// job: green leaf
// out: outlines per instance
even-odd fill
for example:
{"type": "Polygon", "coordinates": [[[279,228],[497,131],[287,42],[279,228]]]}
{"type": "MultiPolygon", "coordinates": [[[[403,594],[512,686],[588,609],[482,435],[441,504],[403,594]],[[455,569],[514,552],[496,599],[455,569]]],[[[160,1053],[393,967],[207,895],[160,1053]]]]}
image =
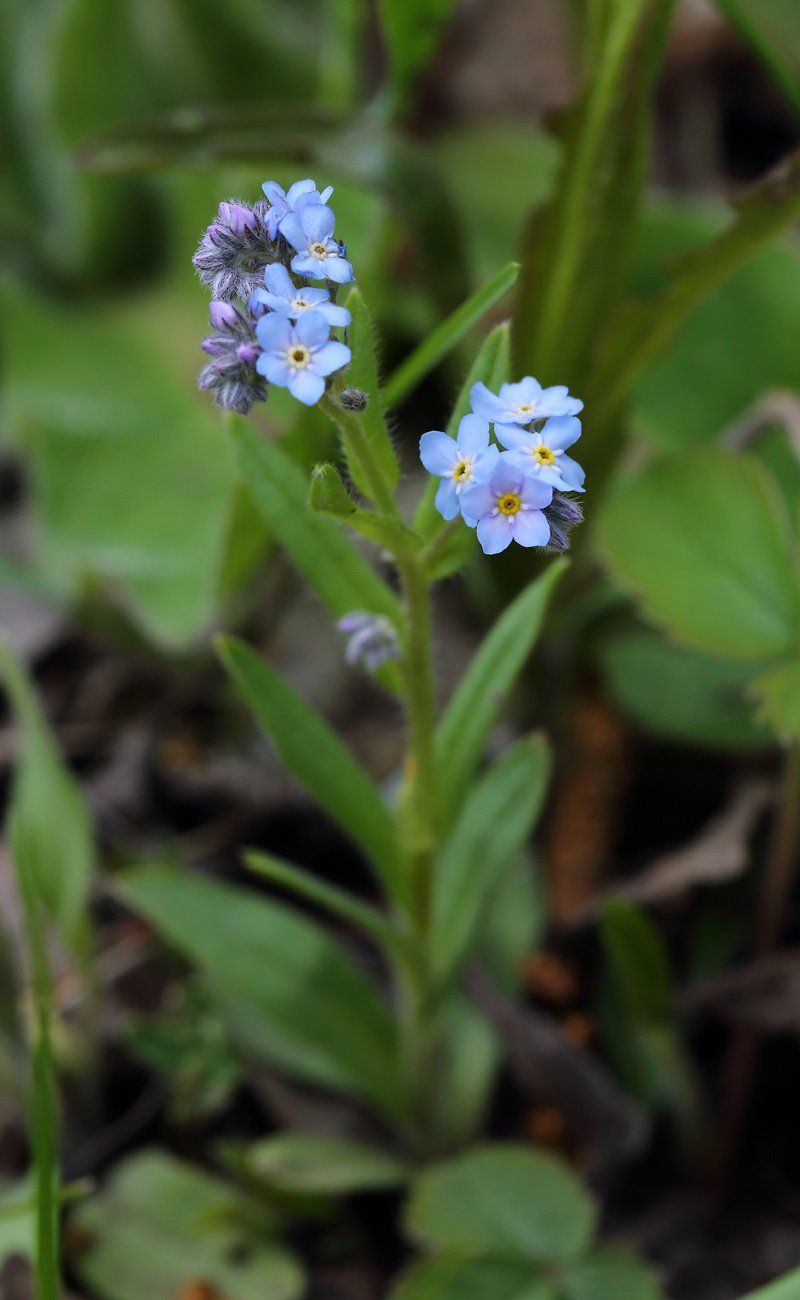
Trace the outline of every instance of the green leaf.
{"type": "Polygon", "coordinates": [[[242,1153],[243,1166],[248,1176],[267,1189],[283,1192],[337,1196],[367,1191],[374,1192],[393,1189],[404,1185],[409,1177],[409,1168],[403,1161],[375,1147],[338,1137],[324,1137],[306,1133],[292,1132],[270,1137],[250,1145],[242,1153]]]}
{"type": "Polygon", "coordinates": [[[415,1263],[401,1275],[395,1287],[390,1293],[390,1300],[556,1300],[557,1293],[553,1284],[534,1275],[529,1265],[502,1261],[465,1258],[460,1255],[441,1254],[415,1263]]]}
{"type": "Polygon", "coordinates": [[[437,729],[436,748],[439,770],[441,806],[446,820],[457,810],[471,777],[479,762],[490,733],[504,707],[514,683],[537,639],[551,592],[567,565],[560,560],[550,565],[546,572],[529,584],[503,613],[485,638],[450,701],[437,729]]]}
{"type": "MultiPolygon", "coordinates": [[[[346,304],[354,319],[348,330],[348,340],[353,359],[347,369],[347,385],[365,392],[369,400],[366,409],[360,416],[361,423],[375,458],[385,478],[394,489],[399,481],[399,464],[383,413],[373,330],[369,314],[359,289],[355,288],[349,292],[346,304]]],[[[349,468],[354,481],[361,491],[368,495],[368,485],[359,479],[358,466],[349,460],[349,468]]]]}
{"type": "Polygon", "coordinates": [[[360,931],[387,951],[413,961],[416,956],[405,931],[396,926],[374,907],[362,902],[343,890],[294,865],[258,851],[252,850],[245,854],[245,863],[250,869],[274,883],[323,908],[360,931]]]}
{"type": "Polygon", "coordinates": [[[565,1263],[583,1255],[595,1231],[598,1210],[574,1173],[559,1160],[520,1144],[498,1143],[479,1147],[423,1171],[415,1183],[406,1212],[407,1229],[414,1240],[428,1249],[460,1252],[467,1256],[489,1255],[500,1260],[528,1260],[536,1264],[565,1263]]]}
{"type": "Polygon", "coordinates": [[[676,742],[713,750],[753,750],[769,746],[773,742],[769,731],[755,720],[753,702],[746,697],[746,689],[753,677],[753,664],[714,658],[675,646],[655,632],[638,629],[608,637],[599,645],[599,660],[607,686],[615,702],[645,733],[676,742]]]}
{"type": "Polygon", "coordinates": [[[650,466],[640,477],[620,481],[601,511],[598,534],[601,549],[618,579],[641,599],[645,614],[696,649],[732,658],[751,659],[766,658],[791,652],[800,634],[800,590],[784,507],[771,477],[753,458],[735,457],[717,449],[705,449],[650,466]]]}
{"type": "Polygon", "coordinates": [[[668,953],[658,928],[643,911],[622,897],[612,897],[603,902],[600,933],[604,951],[616,985],[630,1014],[636,1019],[657,1022],[671,1018],[674,981],[668,953]]]}
{"type": "Polygon", "coordinates": [[[360,509],[348,494],[338,471],[331,465],[318,465],[313,471],[309,493],[309,504],[312,510],[327,515],[349,526],[396,556],[411,556],[419,550],[421,545],[420,539],[401,521],[373,511],[360,509]]]}
{"type": "Polygon", "coordinates": [[[357,609],[386,615],[399,627],[400,617],[399,601],[352,545],[336,524],[310,509],[307,501],[308,483],[301,470],[283,453],[240,417],[230,417],[241,473],[280,544],[287,550],[293,562],[337,618],[357,609]]]}
{"type": "Polygon", "coordinates": [[[400,365],[387,382],[383,391],[383,402],[387,409],[399,405],[421,381],[456,345],[467,333],[508,291],[515,284],[519,270],[519,264],[511,262],[495,275],[428,335],[400,365]]]}
{"type": "Polygon", "coordinates": [[[652,1270],[631,1252],[620,1246],[608,1245],[594,1251],[579,1263],[568,1267],[562,1275],[561,1287],[566,1300],[663,1300],[663,1293],[652,1270]]]}
{"type": "Polygon", "coordinates": [[[240,692],[271,739],[283,763],[306,787],[326,811],[359,844],[395,899],[403,890],[403,864],[393,819],[374,783],[324,719],[303,700],[268,663],[243,642],[231,637],[220,637],[217,643],[220,656],[240,692]]]}
{"type": "Polygon", "coordinates": [[[550,774],[550,753],[545,737],[541,733],[517,742],[483,774],[466,793],[460,814],[435,864],[433,881],[429,940],[431,965],[439,980],[449,979],[468,955],[492,895],[509,873],[532,831],[542,807],[550,774]]]}
{"type": "Polygon", "coordinates": [[[549,922],[546,886],[541,873],[531,854],[523,853],[501,883],[490,902],[482,927],[481,958],[498,984],[512,997],[518,991],[522,961],[540,946],[549,922]]]}
{"type": "MultiPolygon", "coordinates": [[[[507,321],[494,327],[483,341],[458,394],[446,431],[452,439],[457,435],[460,422],[472,409],[470,394],[475,383],[483,383],[496,394],[500,389],[501,383],[508,383],[511,370],[511,346],[510,327],[507,321]]],[[[436,478],[430,477],[414,517],[414,531],[427,542],[441,532],[444,520],[433,503],[438,485],[436,478]]],[[[468,529],[471,535],[471,541],[459,534],[465,553],[468,545],[471,554],[476,551],[477,539],[472,533],[472,529],[468,529]]],[[[444,577],[446,573],[437,573],[436,577],[444,577]]]]}
{"type": "Polygon", "coordinates": [[[85,1244],[75,1255],[74,1265],[83,1284],[103,1300],[172,1300],[200,1283],[231,1300],[298,1300],[306,1288],[302,1270],[292,1254],[281,1244],[271,1239],[265,1211],[221,1180],[156,1149],[140,1151],[119,1163],[102,1191],[74,1212],[70,1223],[85,1244]]]}
{"type": "Polygon", "coordinates": [[[750,45],[783,91],[796,112],[800,113],[800,16],[793,0],[716,0],[717,6],[750,45]]]}
{"type": "Polygon", "coordinates": [[[796,660],[782,664],[761,675],[751,683],[751,692],[760,702],[759,715],[776,736],[784,740],[800,740],[800,663],[796,660]]]}
{"type": "Polygon", "coordinates": [[[742,1300],[800,1300],[800,1268],[796,1268],[762,1287],[748,1293],[742,1300]]]}
{"type": "Polygon", "coordinates": [[[435,1091],[431,1100],[431,1111],[438,1139],[444,1149],[457,1150],[472,1142],[485,1126],[493,1089],[504,1058],[503,1046],[495,1029],[470,1001],[463,997],[449,999],[443,1014],[439,1032],[435,1076],[435,1091]]]}
{"type": "Polygon", "coordinates": [[[379,0],[378,13],[389,61],[391,87],[395,111],[401,111],[409,98],[417,79],[434,57],[455,5],[455,0],[379,0]]]}
{"type": "Polygon", "coordinates": [[[0,641],[0,675],[21,732],[21,747],[15,770],[12,798],[13,846],[15,855],[22,854],[38,899],[69,949],[82,965],[89,961],[91,952],[87,907],[95,856],[92,824],[83,791],[59,753],[28,676],[6,642],[0,641]]]}
{"type": "Polygon", "coordinates": [[[119,892],[130,907],[145,916],[163,937],[206,974],[219,993],[236,1029],[243,1028],[245,1043],[276,1066],[311,1083],[368,1099],[394,1119],[402,1113],[403,1103],[399,1094],[396,1031],[389,1011],[363,973],[320,926],[284,904],[195,875],[164,867],[145,867],[117,876],[119,892]]]}

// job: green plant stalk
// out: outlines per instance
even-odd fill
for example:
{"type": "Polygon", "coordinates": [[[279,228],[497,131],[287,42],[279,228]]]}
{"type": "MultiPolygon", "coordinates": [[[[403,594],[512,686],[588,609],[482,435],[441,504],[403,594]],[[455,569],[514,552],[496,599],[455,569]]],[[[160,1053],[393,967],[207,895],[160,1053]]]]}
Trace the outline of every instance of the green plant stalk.
{"type": "Polygon", "coordinates": [[[436,844],[437,803],[434,746],[434,703],[432,669],[429,582],[423,565],[415,557],[399,563],[403,591],[406,626],[403,651],[402,668],[406,689],[408,725],[408,804],[411,816],[411,847],[413,862],[412,894],[418,927],[422,936],[426,929],[432,857],[436,844]]]}
{"type": "Polygon", "coordinates": [[[620,72],[637,27],[642,3],[618,4],[619,12],[609,26],[599,55],[597,72],[590,85],[585,112],[570,168],[565,181],[564,197],[558,241],[540,312],[535,351],[536,368],[546,376],[550,373],[556,359],[581,263],[588,224],[586,220],[598,155],[609,120],[614,111],[620,72]]]}
{"type": "MultiPolygon", "coordinates": [[[[33,1004],[33,1022],[31,1028],[31,1087],[30,1118],[35,1169],[35,1187],[37,1210],[37,1241],[35,1263],[35,1300],[61,1300],[59,1219],[60,1187],[56,1082],[52,1050],[53,988],[44,925],[34,887],[24,859],[24,851],[14,853],[24,912],[27,945],[31,969],[31,992],[33,1004]]],[[[21,836],[12,836],[12,842],[21,840],[21,836]]]]}
{"type": "Polygon", "coordinates": [[[360,466],[373,501],[382,513],[393,519],[401,519],[393,491],[383,474],[361,423],[356,413],[343,409],[335,399],[334,394],[341,390],[342,382],[338,382],[332,391],[326,391],[318,404],[338,426],[350,452],[360,466]]]}

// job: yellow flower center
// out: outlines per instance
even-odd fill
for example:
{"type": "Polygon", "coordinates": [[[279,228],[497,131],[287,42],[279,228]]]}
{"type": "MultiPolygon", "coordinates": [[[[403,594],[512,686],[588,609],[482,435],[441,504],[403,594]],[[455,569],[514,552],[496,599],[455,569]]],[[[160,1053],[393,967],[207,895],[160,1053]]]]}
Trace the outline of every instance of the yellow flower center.
{"type": "Polygon", "coordinates": [[[523,403],[518,406],[517,410],[519,414],[532,415],[536,409],[536,403],[523,403]]]}
{"type": "Polygon", "coordinates": [[[299,368],[305,366],[309,363],[310,357],[309,351],[305,347],[299,346],[295,346],[291,351],[289,355],[289,359],[294,366],[299,368]]]}
{"type": "Polygon", "coordinates": [[[540,445],[533,449],[532,454],[534,458],[542,465],[552,465],[555,461],[555,455],[551,449],[543,445],[540,445]]]}
{"type": "Polygon", "coordinates": [[[521,507],[521,498],[515,493],[508,492],[503,494],[497,501],[497,506],[500,512],[506,515],[512,515],[518,512],[521,507]]]}
{"type": "Polygon", "coordinates": [[[471,464],[464,460],[462,460],[455,468],[453,472],[454,479],[458,482],[462,482],[470,476],[471,468],[471,464]]]}
{"type": "Polygon", "coordinates": [[[327,259],[328,251],[324,243],[318,242],[312,243],[309,250],[312,255],[319,260],[323,260],[327,259]]]}

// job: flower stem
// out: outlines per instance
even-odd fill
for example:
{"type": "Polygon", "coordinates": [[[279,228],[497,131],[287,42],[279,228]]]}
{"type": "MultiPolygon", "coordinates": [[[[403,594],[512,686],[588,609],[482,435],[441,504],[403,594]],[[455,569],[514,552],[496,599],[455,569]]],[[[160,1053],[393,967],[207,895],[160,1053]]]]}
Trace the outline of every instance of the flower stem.
{"type": "Polygon", "coordinates": [[[413,863],[412,895],[418,928],[423,936],[426,929],[433,853],[436,845],[437,800],[433,737],[434,729],[434,702],[432,668],[429,582],[423,566],[417,557],[400,564],[406,617],[406,634],[402,666],[405,680],[408,715],[408,764],[409,808],[411,816],[411,847],[413,863]]]}
{"type": "Polygon", "coordinates": [[[318,405],[338,426],[349,451],[361,469],[370,496],[382,513],[392,518],[400,518],[394,494],[376,459],[372,448],[357,414],[344,409],[335,399],[333,393],[325,391],[318,405]]]}

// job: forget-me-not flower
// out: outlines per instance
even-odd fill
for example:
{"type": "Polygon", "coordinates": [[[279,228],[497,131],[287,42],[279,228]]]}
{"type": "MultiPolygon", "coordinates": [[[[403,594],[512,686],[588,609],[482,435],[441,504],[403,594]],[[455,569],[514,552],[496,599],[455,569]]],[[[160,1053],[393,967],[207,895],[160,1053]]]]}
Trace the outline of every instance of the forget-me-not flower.
{"type": "Polygon", "coordinates": [[[574,460],[565,454],[565,449],[573,445],[581,435],[581,423],[575,416],[555,416],[547,420],[540,432],[528,432],[513,424],[495,424],[495,433],[501,444],[508,449],[505,459],[526,471],[534,473],[541,481],[564,491],[582,491],[585,474],[581,466],[574,460]]]}
{"type": "Polygon", "coordinates": [[[550,538],[550,527],[542,510],[551,504],[553,491],[551,487],[506,459],[507,453],[502,453],[487,481],[478,483],[464,491],[461,501],[462,511],[466,520],[477,519],[477,537],[485,554],[496,554],[504,550],[514,541],[525,547],[547,546],[550,538]]]}
{"type": "Polygon", "coordinates": [[[559,385],[543,389],[535,378],[528,376],[515,383],[506,383],[501,386],[499,396],[494,394],[480,381],[471,388],[471,402],[474,412],[488,421],[503,425],[509,424],[526,425],[532,421],[557,416],[576,416],[583,408],[583,401],[569,396],[567,386],[559,385]]]}
{"type": "Polygon", "coordinates": [[[325,388],[325,377],[349,363],[351,356],[350,348],[340,342],[329,339],[329,324],[318,311],[309,311],[301,315],[293,327],[285,313],[270,313],[257,321],[255,329],[259,344],[263,350],[256,363],[256,370],[275,386],[287,387],[292,395],[306,405],[314,405],[321,397],[325,388]]]}
{"type": "Polygon", "coordinates": [[[291,213],[297,211],[307,203],[318,204],[325,204],[333,192],[333,187],[328,186],[319,194],[313,179],[306,179],[294,183],[286,193],[276,182],[270,181],[263,183],[262,189],[270,205],[265,221],[268,237],[274,241],[277,236],[282,220],[291,213]]]}
{"type": "Polygon", "coordinates": [[[376,671],[383,663],[399,657],[399,643],[396,629],[387,617],[364,611],[353,611],[339,620],[337,626],[348,638],[345,654],[348,664],[354,664],[361,661],[370,672],[376,671]]]}
{"type": "Polygon", "coordinates": [[[420,457],[425,468],[432,474],[442,478],[436,494],[435,505],[440,514],[447,520],[453,520],[460,511],[462,493],[471,485],[487,477],[497,462],[500,454],[497,447],[489,444],[489,426],[487,421],[474,414],[468,414],[461,420],[455,440],[442,431],[429,431],[420,438],[420,457]]]}
{"type": "Polygon", "coordinates": [[[331,326],[348,326],[352,321],[352,316],[346,309],[329,301],[329,292],[323,288],[313,287],[296,288],[286,268],[282,263],[275,262],[265,267],[264,276],[266,288],[256,290],[249,301],[250,310],[256,316],[263,315],[266,310],[280,311],[295,321],[305,311],[314,310],[322,314],[331,326]]]}
{"type": "Polygon", "coordinates": [[[338,283],[347,283],[354,280],[353,268],[343,255],[342,248],[332,237],[335,224],[335,216],[332,209],[320,203],[307,203],[282,218],[280,225],[280,232],[297,251],[297,255],[292,259],[291,268],[295,273],[313,279],[328,279],[338,283]]]}

